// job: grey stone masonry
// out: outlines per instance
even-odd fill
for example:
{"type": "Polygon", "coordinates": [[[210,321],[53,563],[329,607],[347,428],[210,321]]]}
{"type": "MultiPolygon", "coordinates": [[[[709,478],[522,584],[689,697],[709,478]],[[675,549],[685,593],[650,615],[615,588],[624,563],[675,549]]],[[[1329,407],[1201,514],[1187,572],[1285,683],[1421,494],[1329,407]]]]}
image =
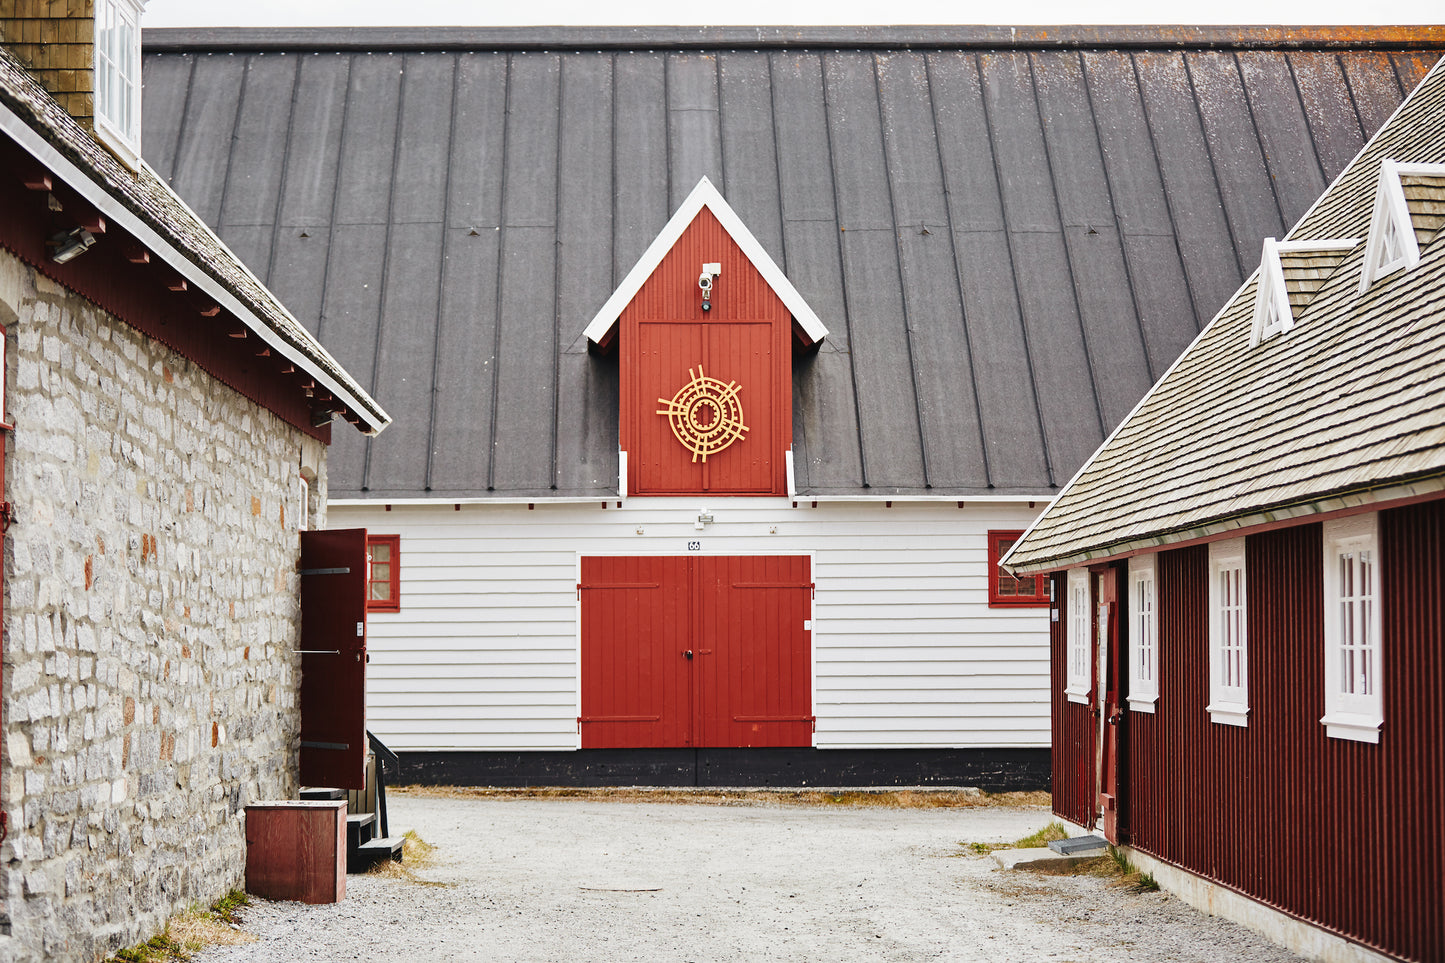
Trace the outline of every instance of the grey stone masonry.
{"type": "Polygon", "coordinates": [[[154,935],[172,914],[244,883],[244,805],[254,800],[294,797],[297,789],[300,478],[312,479],[313,507],[325,505],[324,448],[158,342],[154,342],[0,250],[0,323],[5,324],[7,369],[5,495],[15,518],[4,538],[3,761],[0,792],[10,831],[0,853],[0,934],[0,959],[91,961],[154,935]]]}

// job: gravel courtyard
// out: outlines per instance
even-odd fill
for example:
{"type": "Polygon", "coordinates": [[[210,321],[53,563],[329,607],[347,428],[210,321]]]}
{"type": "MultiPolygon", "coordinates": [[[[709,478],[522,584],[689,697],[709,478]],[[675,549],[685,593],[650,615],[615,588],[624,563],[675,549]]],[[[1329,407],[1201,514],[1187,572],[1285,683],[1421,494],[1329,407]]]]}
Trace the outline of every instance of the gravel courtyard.
{"type": "Polygon", "coordinates": [[[1290,961],[1298,958],[1240,927],[1202,914],[1160,893],[1131,893],[1100,879],[997,871],[991,859],[970,854],[959,843],[1012,841],[1044,825],[1050,817],[1040,808],[911,809],[790,805],[609,802],[592,799],[473,799],[408,794],[392,798],[392,827],[410,827],[438,847],[433,864],[417,873],[422,882],[382,875],[351,875],[345,901],[333,906],[256,902],[247,912],[245,925],[261,942],[208,950],[196,957],[204,963],[318,961],[935,961],[1290,961]]]}

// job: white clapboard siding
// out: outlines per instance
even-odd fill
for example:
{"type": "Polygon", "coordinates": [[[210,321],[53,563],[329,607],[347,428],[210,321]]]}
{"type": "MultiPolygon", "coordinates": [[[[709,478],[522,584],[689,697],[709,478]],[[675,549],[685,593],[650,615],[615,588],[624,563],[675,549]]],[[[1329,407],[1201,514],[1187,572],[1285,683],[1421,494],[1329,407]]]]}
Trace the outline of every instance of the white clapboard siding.
{"type": "Polygon", "coordinates": [[[401,612],[369,616],[368,724],[392,749],[563,750],[578,747],[578,558],[583,555],[689,555],[691,542],[708,555],[811,555],[815,585],[813,629],[816,747],[1045,747],[1049,742],[1047,609],[989,609],[986,532],[1025,528],[1042,508],[1022,503],[846,503],[794,508],[786,499],[688,497],[582,504],[423,506],[330,506],[329,525],[400,535],[401,612]],[[699,531],[693,522],[704,507],[716,520],[699,531]]]}

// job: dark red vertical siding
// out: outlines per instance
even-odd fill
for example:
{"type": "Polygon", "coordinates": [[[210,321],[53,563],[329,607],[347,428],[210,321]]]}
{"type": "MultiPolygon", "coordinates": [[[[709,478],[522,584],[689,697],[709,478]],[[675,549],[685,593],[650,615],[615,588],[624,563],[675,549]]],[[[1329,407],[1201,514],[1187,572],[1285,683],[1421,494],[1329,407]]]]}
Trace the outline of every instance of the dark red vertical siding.
{"type": "Polygon", "coordinates": [[[1053,577],[1054,607],[1058,617],[1050,622],[1051,652],[1052,748],[1051,765],[1052,806],[1057,814],[1079,825],[1091,826],[1096,810],[1095,787],[1095,756],[1093,736],[1095,721],[1088,705],[1070,702],[1064,693],[1067,677],[1067,628],[1069,616],[1066,573],[1055,573],[1053,577]]]}
{"type": "Polygon", "coordinates": [[[1159,554],[1160,696],[1155,715],[1130,712],[1129,784],[1133,845],[1286,911],[1408,960],[1445,960],[1445,858],[1435,841],[1445,834],[1445,658],[1442,654],[1445,586],[1445,501],[1381,513],[1381,543],[1385,721],[1379,746],[1328,737],[1324,726],[1322,528],[1314,523],[1248,537],[1247,550],[1250,725],[1244,728],[1213,723],[1208,716],[1208,548],[1199,546],[1159,554]]]}

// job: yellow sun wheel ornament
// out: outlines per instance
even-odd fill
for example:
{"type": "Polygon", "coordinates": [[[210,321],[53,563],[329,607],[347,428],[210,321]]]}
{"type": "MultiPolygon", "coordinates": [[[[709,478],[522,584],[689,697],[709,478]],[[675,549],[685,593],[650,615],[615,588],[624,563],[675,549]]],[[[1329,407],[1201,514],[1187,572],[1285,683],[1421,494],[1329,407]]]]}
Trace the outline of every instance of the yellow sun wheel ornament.
{"type": "Polygon", "coordinates": [[[727,448],[735,441],[743,440],[748,428],[743,421],[743,412],[739,398],[740,386],[735,382],[727,383],[705,376],[700,362],[695,372],[689,367],[690,380],[671,399],[659,398],[658,403],[667,407],[658,410],[655,414],[667,416],[673,433],[680,443],[693,454],[692,462],[706,462],[708,457],[727,448]]]}

